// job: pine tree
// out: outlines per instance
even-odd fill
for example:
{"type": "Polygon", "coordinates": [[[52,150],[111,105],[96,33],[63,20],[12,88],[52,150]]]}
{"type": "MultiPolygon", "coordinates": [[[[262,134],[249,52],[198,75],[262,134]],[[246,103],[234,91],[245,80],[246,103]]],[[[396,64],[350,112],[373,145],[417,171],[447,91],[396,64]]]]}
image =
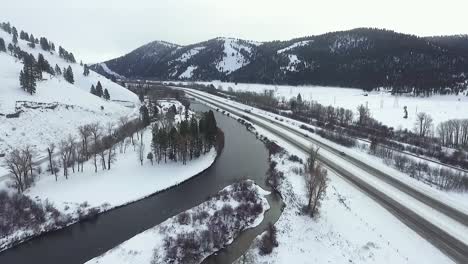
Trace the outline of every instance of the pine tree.
{"type": "Polygon", "coordinates": [[[104,90],[103,98],[106,100],[110,100],[110,95],[107,89],[104,90]]]}
{"type": "Polygon", "coordinates": [[[42,72],[46,72],[51,73],[51,67],[49,63],[44,57],[41,53],[39,53],[37,62],[39,70],[42,72]]]}
{"type": "Polygon", "coordinates": [[[62,75],[62,71],[60,67],[56,64],[55,69],[55,73],[58,75],[62,75]]]}
{"type": "Polygon", "coordinates": [[[96,89],[94,85],[92,85],[90,91],[91,94],[96,95],[96,89]]]}
{"type": "Polygon", "coordinates": [[[2,26],[3,30],[9,34],[13,33],[11,31],[11,26],[9,22],[5,23],[6,22],[2,23],[2,26]]]}
{"type": "Polygon", "coordinates": [[[74,57],[73,53],[69,53],[68,60],[73,63],[76,63],[75,57],[74,57]]]}
{"type": "Polygon", "coordinates": [[[23,89],[32,95],[36,92],[36,86],[35,67],[35,63],[33,55],[29,55],[24,58],[24,64],[23,69],[20,73],[20,84],[23,89]]]}
{"type": "Polygon", "coordinates": [[[84,70],[83,74],[84,76],[88,76],[90,73],[89,68],[86,63],[85,65],[84,63],[84,70]]]}
{"type": "Polygon", "coordinates": [[[150,120],[148,108],[144,105],[143,104],[140,108],[140,113],[141,119],[144,125],[146,126],[150,124],[150,120]]]}
{"type": "Polygon", "coordinates": [[[42,37],[40,39],[40,44],[42,49],[46,51],[49,51],[50,49],[49,42],[46,38],[42,37]]]}
{"type": "Polygon", "coordinates": [[[14,48],[12,44],[10,42],[8,46],[8,51],[12,54],[13,54],[14,48]]]}
{"type": "Polygon", "coordinates": [[[2,38],[0,38],[0,52],[6,52],[6,48],[4,39],[2,38]]]}
{"type": "Polygon", "coordinates": [[[18,41],[17,35],[13,35],[12,40],[13,44],[16,45],[17,45],[18,41]]]}
{"type": "Polygon", "coordinates": [[[30,34],[29,40],[27,40],[31,43],[34,43],[35,42],[35,38],[33,34],[30,34]]]}
{"type": "Polygon", "coordinates": [[[138,95],[139,97],[140,102],[144,103],[142,102],[144,102],[144,95],[142,91],[143,90],[140,90],[138,95]]]}
{"type": "Polygon", "coordinates": [[[73,72],[71,66],[68,66],[68,67],[63,74],[66,81],[67,81],[72,84],[74,83],[74,77],[73,72]]]}
{"type": "Polygon", "coordinates": [[[102,97],[103,95],[103,88],[99,80],[96,87],[96,96],[102,97]]]}

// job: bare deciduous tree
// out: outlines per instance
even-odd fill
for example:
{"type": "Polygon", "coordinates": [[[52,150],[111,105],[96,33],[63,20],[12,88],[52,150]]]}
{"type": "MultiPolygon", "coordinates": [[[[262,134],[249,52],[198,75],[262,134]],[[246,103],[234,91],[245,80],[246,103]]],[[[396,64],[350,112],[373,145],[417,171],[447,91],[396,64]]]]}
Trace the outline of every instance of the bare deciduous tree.
{"type": "Polygon", "coordinates": [[[49,161],[49,167],[51,174],[54,174],[55,172],[53,165],[52,157],[55,149],[55,143],[54,145],[53,143],[49,145],[47,149],[48,153],[49,161]]]}
{"type": "Polygon", "coordinates": [[[415,132],[419,134],[419,136],[424,137],[428,136],[432,128],[433,124],[433,120],[431,116],[430,115],[423,112],[421,112],[417,114],[417,118],[415,124],[415,132]]]}
{"type": "Polygon", "coordinates": [[[327,170],[323,168],[321,164],[317,160],[319,148],[311,150],[309,158],[305,166],[305,178],[307,194],[308,202],[306,209],[308,213],[310,213],[313,218],[320,207],[320,203],[324,196],[326,192],[327,184],[328,180],[327,175],[327,170]]]}
{"type": "Polygon", "coordinates": [[[33,176],[34,165],[32,161],[34,153],[29,145],[20,150],[16,149],[12,151],[6,156],[5,161],[6,166],[9,171],[13,176],[14,185],[17,189],[19,193],[21,193],[32,185],[34,181],[34,174],[33,176]]]}
{"type": "Polygon", "coordinates": [[[82,142],[82,146],[83,152],[84,153],[87,158],[89,154],[88,149],[88,143],[89,145],[88,139],[91,135],[91,126],[89,125],[83,125],[85,126],[81,126],[78,128],[80,137],[82,142]]]}
{"type": "Polygon", "coordinates": [[[93,138],[94,145],[93,146],[93,155],[95,170],[96,173],[97,171],[97,156],[99,151],[99,147],[100,143],[99,143],[101,135],[101,128],[99,124],[100,123],[94,123],[89,125],[89,130],[93,138]]]}
{"type": "Polygon", "coordinates": [[[144,140],[140,140],[140,145],[139,143],[137,151],[139,162],[140,160],[141,165],[143,165],[143,163],[145,156],[144,157],[145,149],[145,145],[143,141],[144,140]]]}

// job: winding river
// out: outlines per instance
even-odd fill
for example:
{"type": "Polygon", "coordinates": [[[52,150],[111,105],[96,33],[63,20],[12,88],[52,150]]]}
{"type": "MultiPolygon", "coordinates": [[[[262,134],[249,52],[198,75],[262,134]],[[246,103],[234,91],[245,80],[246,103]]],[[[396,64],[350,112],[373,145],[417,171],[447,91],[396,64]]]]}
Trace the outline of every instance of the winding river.
{"type": "MultiPolygon", "coordinates": [[[[0,263],[11,264],[33,263],[64,264],[82,263],[105,252],[137,234],[158,224],[175,215],[199,204],[226,186],[238,180],[248,178],[253,180],[264,189],[270,190],[265,184],[266,172],[268,168],[268,153],[262,142],[256,139],[255,136],[234,120],[215,111],[218,126],[225,132],[225,144],[224,149],[216,161],[209,169],[190,180],[176,187],[137,202],[107,212],[100,215],[95,219],[78,223],[57,231],[48,233],[0,253],[0,263]]],[[[206,259],[203,263],[230,263],[242,255],[250,245],[254,238],[265,230],[268,222],[276,222],[281,213],[282,201],[277,195],[272,194],[267,197],[271,208],[266,214],[263,222],[257,227],[244,231],[231,245],[206,259]]],[[[198,111],[207,111],[208,107],[194,102],[191,107],[198,111]]]]}

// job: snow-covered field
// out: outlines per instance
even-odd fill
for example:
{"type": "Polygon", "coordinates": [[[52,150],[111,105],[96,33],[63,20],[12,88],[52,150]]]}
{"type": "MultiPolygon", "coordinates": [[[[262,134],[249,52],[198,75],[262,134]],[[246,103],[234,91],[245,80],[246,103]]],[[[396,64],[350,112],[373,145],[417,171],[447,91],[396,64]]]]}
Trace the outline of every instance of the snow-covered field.
{"type": "MultiPolygon", "coordinates": [[[[299,209],[306,203],[304,178],[296,172],[304,165],[288,161],[286,156],[273,157],[278,163],[278,167],[286,176],[281,186],[281,191],[287,205],[285,210],[277,223],[279,246],[270,256],[259,256],[257,248],[253,247],[248,256],[255,259],[249,263],[282,263],[286,262],[299,263],[413,263],[423,260],[427,263],[453,263],[450,259],[366,195],[333,172],[329,171],[330,181],[326,198],[323,202],[320,216],[317,220],[313,220],[301,214],[299,209]]],[[[257,132],[277,142],[291,154],[295,154],[305,160],[306,155],[282,139],[259,127],[254,125],[257,132]]],[[[441,218],[434,220],[436,224],[446,227],[451,234],[465,232],[463,229],[454,230],[449,221],[441,218]]],[[[423,207],[414,205],[419,213],[427,214],[423,207]]],[[[401,197],[396,200],[405,200],[408,204],[410,199],[401,197]]],[[[388,188],[373,182],[380,188],[388,188]]],[[[466,235],[460,234],[462,239],[466,239],[466,235]]],[[[430,216],[434,211],[429,211],[430,216]]],[[[237,118],[234,114],[230,116],[237,118]]]]}
{"type": "MultiPolygon", "coordinates": [[[[126,153],[122,154],[118,154],[117,159],[110,170],[94,172],[94,165],[92,161],[87,162],[83,173],[76,173],[71,175],[68,180],[60,176],[58,182],[55,182],[55,177],[47,174],[43,174],[34,187],[28,190],[26,194],[31,197],[38,197],[42,199],[47,199],[60,209],[68,205],[68,206],[82,203],[86,201],[92,207],[108,204],[112,207],[119,206],[140,199],[157,192],[178,184],[188,179],[209,167],[213,162],[216,156],[216,151],[213,149],[208,153],[200,158],[191,161],[185,166],[179,163],[171,162],[151,165],[150,161],[145,159],[143,166],[140,166],[136,151],[130,146],[126,153]],[[82,190],[86,190],[85,194],[82,190]]],[[[152,136],[150,127],[144,133],[144,140],[146,149],[145,154],[150,151],[151,141],[152,136]]]]}
{"type": "Polygon", "coordinates": [[[304,100],[314,100],[326,106],[331,105],[335,107],[342,107],[356,112],[357,107],[362,104],[368,106],[373,117],[383,123],[396,129],[401,128],[413,129],[416,118],[417,112],[424,112],[428,113],[433,117],[435,126],[441,122],[451,119],[456,119],[467,118],[468,102],[468,97],[461,93],[459,96],[453,95],[438,95],[430,97],[424,97],[392,96],[390,93],[377,91],[369,93],[359,89],[330,87],[310,86],[292,86],[270,85],[259,84],[227,83],[216,81],[207,83],[214,85],[217,89],[220,85],[225,91],[230,87],[237,91],[243,91],[262,92],[265,90],[274,90],[276,96],[287,99],[298,96],[299,92],[304,100]],[[407,106],[409,117],[405,120],[403,106],[407,106]]]}
{"type": "MultiPolygon", "coordinates": [[[[302,164],[292,162],[287,160],[287,156],[278,155],[272,159],[278,163],[277,169],[285,173],[285,179],[282,183],[280,189],[286,203],[286,207],[277,223],[278,237],[279,246],[269,255],[260,255],[255,242],[245,257],[251,261],[246,263],[411,263],[431,263],[435,264],[452,263],[452,261],[370,198],[350,185],[347,181],[329,171],[330,182],[317,219],[312,219],[308,216],[301,213],[301,207],[307,203],[305,186],[303,176],[296,173],[294,169],[302,168],[302,164]]],[[[305,156],[291,148],[291,154],[296,154],[305,160],[305,156]]],[[[238,263],[243,263],[241,257],[238,263]]]]}
{"type": "MultiPolygon", "coordinates": [[[[41,53],[53,68],[57,64],[61,69],[71,66],[74,76],[74,84],[70,84],[61,76],[53,76],[43,72],[43,81],[37,81],[36,94],[30,95],[21,88],[19,82],[19,74],[23,67],[23,63],[8,53],[0,52],[0,113],[5,115],[16,113],[19,101],[28,101],[44,103],[55,103],[61,106],[55,109],[35,109],[25,108],[23,113],[17,118],[10,118],[0,115],[0,153],[5,153],[10,148],[28,144],[34,146],[42,152],[49,143],[56,143],[61,139],[69,134],[76,134],[76,128],[80,125],[95,122],[105,123],[117,121],[120,116],[133,116],[138,114],[138,97],[128,90],[92,71],[87,77],[83,75],[84,68],[78,63],[69,63],[59,57],[57,53],[42,50],[38,44],[35,48],[30,48],[24,40],[19,40],[18,46],[24,51],[31,53],[36,57],[41,53]],[[91,85],[96,85],[99,80],[104,88],[109,90],[111,102],[90,94],[91,85]],[[119,103],[112,100],[125,101],[119,103]]],[[[4,39],[7,46],[11,42],[12,36],[0,29],[0,37],[4,39]]]]}
{"type": "MultiPolygon", "coordinates": [[[[100,170],[95,174],[92,159],[85,163],[83,172],[72,173],[70,168],[68,180],[62,176],[62,171],[58,173],[58,181],[55,180],[55,176],[45,172],[40,175],[34,186],[27,190],[24,194],[39,202],[45,202],[46,200],[62,213],[71,217],[72,221],[77,221],[79,217],[78,210],[85,211],[92,209],[98,209],[98,211],[104,211],[139,200],[158,192],[179,184],[187,180],[210,167],[216,157],[216,153],[214,149],[199,158],[188,162],[187,165],[171,162],[152,165],[146,158],[142,167],[137,156],[137,152],[130,145],[125,153],[118,153],[111,170],[100,170]]],[[[13,242],[35,234],[35,230],[19,230],[12,235],[0,238],[0,248],[7,246],[13,242]]],[[[146,147],[145,157],[150,150],[152,134],[149,127],[143,134],[144,143],[146,147]]],[[[7,189],[6,182],[1,182],[0,190],[7,189]]]]}
{"type": "Polygon", "coordinates": [[[87,262],[87,264],[98,263],[106,263],[113,264],[124,263],[128,264],[161,263],[168,263],[168,253],[172,248],[165,246],[166,241],[184,237],[191,238],[193,234],[195,244],[199,243],[198,248],[185,247],[182,243],[176,246],[175,250],[177,258],[182,258],[184,249],[194,255],[188,255],[189,259],[185,258],[173,263],[197,263],[220,249],[211,243],[206,236],[204,241],[199,239],[205,234],[209,234],[214,222],[218,227],[220,219],[225,225],[229,227],[227,231],[220,233],[223,238],[220,246],[224,247],[232,242],[239,233],[239,231],[256,226],[262,222],[265,211],[269,209],[269,205],[265,197],[268,193],[250,181],[247,181],[251,184],[248,191],[254,191],[256,202],[262,205],[262,210],[260,210],[258,215],[250,215],[246,221],[240,219],[241,217],[235,213],[241,205],[250,205],[252,203],[237,199],[235,194],[240,192],[232,185],[227,187],[220,191],[218,195],[211,198],[205,202],[189,210],[171,218],[160,224],[137,235],[102,255],[87,262]],[[240,221],[240,226],[236,228],[234,223],[236,220],[240,221]],[[222,209],[226,207],[233,209],[230,213],[226,209],[222,209]],[[207,213],[201,218],[197,217],[203,214],[202,211],[207,213]],[[183,216],[189,216],[184,220],[183,216]],[[241,230],[234,230],[237,228],[241,230]]]}
{"type": "MultiPolygon", "coordinates": [[[[378,179],[374,176],[363,170],[336,156],[337,155],[325,149],[321,149],[320,155],[338,166],[359,177],[364,181],[387,195],[410,210],[416,213],[447,232],[461,241],[468,243],[468,231],[467,227],[455,220],[425,204],[402,192],[392,185],[378,179]]],[[[461,212],[468,212],[468,204],[462,198],[462,201],[458,200],[462,194],[466,198],[466,193],[460,194],[449,192],[444,192],[426,185],[422,182],[414,180],[408,180],[409,176],[399,173],[393,174],[392,168],[386,167],[379,161],[371,157],[367,158],[360,152],[355,152],[337,145],[334,143],[321,138],[314,134],[308,134],[318,140],[342,150],[346,152],[346,155],[361,155],[357,157],[364,159],[366,162],[373,163],[374,167],[380,169],[396,179],[414,189],[431,196],[461,212]]],[[[306,146],[313,146],[309,141],[302,136],[297,135],[288,131],[282,131],[290,138],[306,146]]],[[[249,117],[267,126],[271,126],[270,122],[261,120],[250,115],[249,117]]],[[[224,100],[226,104],[243,105],[229,100],[224,100]]],[[[266,130],[263,134],[274,136],[266,130]]],[[[214,98],[216,97],[205,93],[205,96],[214,98]]],[[[253,107],[249,109],[255,110],[253,107]]]]}

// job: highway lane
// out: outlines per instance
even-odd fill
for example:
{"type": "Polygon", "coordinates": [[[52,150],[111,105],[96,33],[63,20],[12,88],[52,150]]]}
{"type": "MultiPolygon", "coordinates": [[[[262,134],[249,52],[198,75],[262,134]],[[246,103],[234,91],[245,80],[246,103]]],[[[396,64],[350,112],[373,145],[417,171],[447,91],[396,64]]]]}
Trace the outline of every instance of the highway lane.
{"type": "MultiPolygon", "coordinates": [[[[379,190],[359,177],[351,173],[345,168],[339,165],[334,161],[319,154],[319,159],[330,169],[356,186],[380,204],[404,223],[430,242],[455,261],[459,263],[468,263],[468,246],[447,232],[410,209],[379,190]]],[[[210,96],[208,100],[204,95],[194,91],[186,90],[187,93],[201,101],[215,106],[239,116],[247,116],[251,115],[275,125],[277,128],[252,119],[249,121],[273,133],[287,141],[302,151],[308,152],[311,146],[302,144],[283,131],[293,132],[303,137],[300,133],[285,125],[253,113],[245,113],[243,108],[232,106],[226,107],[222,101],[214,99],[210,96]]],[[[307,137],[308,141],[332,152],[338,152],[337,157],[339,157],[371,174],[377,174],[376,177],[383,180],[388,177],[393,178],[379,171],[360,161],[348,156],[342,156],[336,149],[307,137]]],[[[424,203],[436,209],[442,207],[441,212],[449,212],[456,209],[450,208],[445,208],[446,204],[441,204],[437,201],[433,204],[429,201],[424,199],[427,195],[419,196],[421,195],[407,193],[418,200],[422,199],[424,203]]],[[[466,216],[456,213],[454,219],[461,218],[461,223],[466,223],[466,216]]],[[[403,188],[403,192],[412,192],[412,190],[403,188]]],[[[395,182],[395,187],[398,188],[399,184],[395,182]]],[[[388,183],[394,183],[391,179],[388,183]]]]}

